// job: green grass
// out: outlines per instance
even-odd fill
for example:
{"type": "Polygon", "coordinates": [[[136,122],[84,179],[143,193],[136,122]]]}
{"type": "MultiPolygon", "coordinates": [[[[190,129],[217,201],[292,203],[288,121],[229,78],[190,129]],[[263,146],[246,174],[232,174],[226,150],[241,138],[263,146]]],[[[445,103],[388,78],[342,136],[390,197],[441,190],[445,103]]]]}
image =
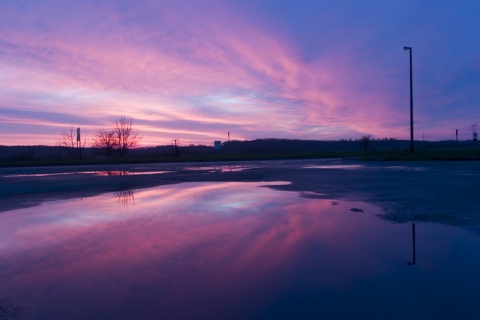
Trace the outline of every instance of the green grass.
{"type": "Polygon", "coordinates": [[[134,156],[123,158],[99,159],[94,158],[81,160],[61,159],[33,159],[13,161],[6,161],[0,162],[0,167],[16,167],[49,166],[86,165],[111,164],[146,163],[166,163],[185,162],[228,161],[266,160],[299,159],[336,158],[351,159],[369,161],[433,161],[438,160],[448,161],[471,160],[480,160],[480,149],[445,149],[417,150],[412,154],[407,150],[377,151],[346,151],[324,152],[284,153],[266,153],[244,154],[220,154],[191,155],[185,154],[180,158],[164,155],[134,156]]]}

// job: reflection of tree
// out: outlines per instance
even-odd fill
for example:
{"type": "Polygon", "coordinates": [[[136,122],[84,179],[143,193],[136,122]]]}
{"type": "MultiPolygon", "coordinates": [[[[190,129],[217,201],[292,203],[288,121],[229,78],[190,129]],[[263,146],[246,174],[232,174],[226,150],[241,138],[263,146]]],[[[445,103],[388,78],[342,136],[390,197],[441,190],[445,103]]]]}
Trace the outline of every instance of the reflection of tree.
{"type": "Polygon", "coordinates": [[[110,176],[123,176],[132,174],[128,171],[102,171],[98,172],[99,175],[110,176]]]}
{"type": "Polygon", "coordinates": [[[412,260],[407,262],[408,265],[415,265],[416,263],[416,249],[415,232],[415,223],[412,223],[412,258],[413,258],[412,260]]]}
{"type": "Polygon", "coordinates": [[[121,204],[125,207],[127,207],[132,204],[135,205],[134,191],[128,190],[126,191],[122,191],[114,192],[113,195],[117,202],[121,204]]]}

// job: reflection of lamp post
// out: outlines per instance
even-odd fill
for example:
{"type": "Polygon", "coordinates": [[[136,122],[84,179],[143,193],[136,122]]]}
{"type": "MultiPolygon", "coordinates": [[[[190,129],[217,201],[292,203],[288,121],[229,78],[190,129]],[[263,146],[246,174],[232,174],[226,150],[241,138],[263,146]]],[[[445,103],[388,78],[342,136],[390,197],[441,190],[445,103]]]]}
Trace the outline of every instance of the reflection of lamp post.
{"type": "Polygon", "coordinates": [[[403,47],[403,50],[408,51],[409,51],[410,59],[410,153],[414,153],[414,142],[413,123],[413,86],[412,81],[413,83],[412,70],[412,47],[403,47]]]}
{"type": "Polygon", "coordinates": [[[415,265],[416,263],[416,251],[415,234],[415,223],[412,223],[412,250],[413,260],[406,263],[409,265],[415,265]]]}

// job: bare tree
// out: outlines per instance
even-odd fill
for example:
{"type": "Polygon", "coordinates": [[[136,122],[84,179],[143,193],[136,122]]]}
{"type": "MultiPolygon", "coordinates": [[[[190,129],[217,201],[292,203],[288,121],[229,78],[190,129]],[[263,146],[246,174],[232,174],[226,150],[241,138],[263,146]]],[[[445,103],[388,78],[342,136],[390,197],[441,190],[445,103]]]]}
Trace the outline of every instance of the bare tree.
{"type": "Polygon", "coordinates": [[[93,147],[103,149],[106,153],[108,159],[111,156],[116,145],[115,132],[112,130],[106,130],[101,129],[97,133],[94,139],[93,147]]]}
{"type": "Polygon", "coordinates": [[[112,130],[114,134],[115,144],[115,148],[118,150],[121,157],[125,157],[129,150],[133,149],[140,143],[141,137],[137,131],[133,131],[132,126],[133,118],[128,118],[122,115],[120,118],[114,121],[112,126],[112,130]]]}
{"type": "Polygon", "coordinates": [[[360,141],[362,146],[364,150],[367,150],[370,145],[371,141],[371,136],[369,135],[364,135],[362,136],[360,141]]]}
{"type": "Polygon", "coordinates": [[[60,138],[57,141],[57,146],[58,146],[67,151],[67,152],[70,156],[74,157],[76,153],[75,151],[76,143],[76,133],[74,134],[75,130],[74,130],[73,126],[70,126],[69,131],[64,130],[61,134],[60,138]]]}
{"type": "Polygon", "coordinates": [[[57,141],[57,146],[58,146],[65,150],[72,158],[76,158],[78,156],[77,151],[77,147],[83,148],[86,146],[87,138],[86,140],[86,135],[83,136],[83,140],[77,143],[77,135],[76,131],[73,126],[70,126],[68,131],[64,130],[61,134],[60,138],[57,141]]]}
{"type": "Polygon", "coordinates": [[[93,146],[97,148],[104,149],[108,158],[112,155],[114,150],[118,150],[120,156],[125,157],[129,150],[137,146],[141,138],[138,132],[132,130],[133,119],[123,116],[112,122],[112,126],[110,130],[106,130],[102,129],[98,131],[95,137],[93,146]]]}

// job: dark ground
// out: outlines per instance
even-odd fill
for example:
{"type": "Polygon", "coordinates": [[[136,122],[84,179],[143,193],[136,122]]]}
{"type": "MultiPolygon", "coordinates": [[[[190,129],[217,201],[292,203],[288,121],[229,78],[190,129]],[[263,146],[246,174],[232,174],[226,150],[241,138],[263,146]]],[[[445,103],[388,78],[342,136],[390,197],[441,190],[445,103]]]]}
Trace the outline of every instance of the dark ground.
{"type": "Polygon", "coordinates": [[[386,211],[383,218],[398,222],[417,221],[426,221],[458,226],[480,234],[480,195],[479,191],[480,161],[430,162],[362,162],[335,160],[282,160],[280,161],[263,161],[216,163],[146,164],[80,166],[64,167],[0,168],[0,212],[25,207],[34,206],[50,200],[93,196],[106,192],[130,190],[168,184],[205,181],[289,181],[289,185],[275,186],[276,189],[294,192],[306,192],[303,196],[339,200],[343,199],[364,201],[378,205],[386,211]],[[351,169],[334,167],[339,166],[361,166],[351,169]],[[330,168],[304,168],[312,166],[326,166],[330,168]],[[113,174],[123,173],[127,175],[104,175],[109,171],[113,174]],[[145,171],[149,174],[134,174],[145,171]],[[167,171],[161,174],[151,172],[167,171]],[[49,175],[53,173],[69,173],[49,175]]]}

